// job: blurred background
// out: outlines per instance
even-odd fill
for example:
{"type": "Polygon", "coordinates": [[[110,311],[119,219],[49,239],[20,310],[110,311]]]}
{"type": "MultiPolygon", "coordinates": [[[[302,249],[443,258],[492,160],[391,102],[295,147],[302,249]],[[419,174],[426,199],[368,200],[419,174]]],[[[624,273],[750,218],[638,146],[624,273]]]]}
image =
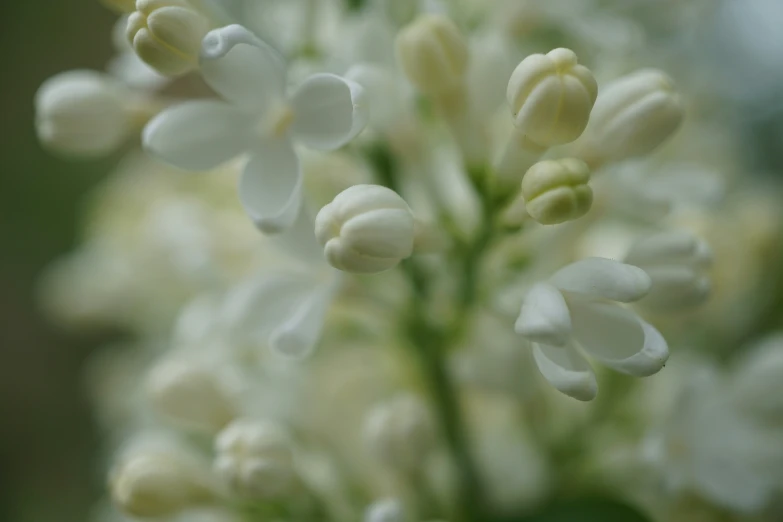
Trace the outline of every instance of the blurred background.
{"type": "MultiPolygon", "coordinates": [[[[4,162],[0,175],[0,420],[0,521],[82,521],[103,487],[103,472],[96,457],[98,437],[83,390],[81,369],[86,358],[117,331],[85,335],[62,331],[47,323],[36,301],[36,278],[51,259],[69,250],[79,239],[80,207],[90,190],[116,159],[86,162],[65,161],[43,151],[36,141],[33,125],[33,95],[47,77],[64,70],[82,68],[101,69],[113,53],[108,39],[116,17],[94,0],[27,0],[0,2],[0,55],[5,68],[0,108],[3,119],[0,155],[4,162]]],[[[783,0],[714,0],[716,8],[709,17],[696,20],[688,27],[682,20],[670,22],[671,51],[684,53],[720,74],[721,84],[713,86],[735,102],[729,110],[742,132],[749,167],[772,176],[783,169],[783,38],[783,0]]],[[[665,14],[665,0],[632,0],[613,4],[619,9],[639,10],[638,16],[660,17],[665,14]]]]}

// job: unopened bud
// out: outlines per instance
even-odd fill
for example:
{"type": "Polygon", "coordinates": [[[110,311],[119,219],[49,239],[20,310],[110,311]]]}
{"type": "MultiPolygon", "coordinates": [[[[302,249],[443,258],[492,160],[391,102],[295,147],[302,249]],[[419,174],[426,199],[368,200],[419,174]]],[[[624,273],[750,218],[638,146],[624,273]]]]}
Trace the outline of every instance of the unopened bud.
{"type": "Polygon", "coordinates": [[[509,81],[507,91],[507,100],[514,116],[516,127],[532,141],[541,146],[550,147],[567,143],[576,140],[586,128],[598,91],[596,81],[589,69],[577,63],[577,57],[573,51],[563,48],[558,48],[546,54],[535,54],[527,57],[516,67],[509,81]]]}
{"type": "Polygon", "coordinates": [[[373,273],[389,270],[413,253],[415,236],[415,220],[407,203],[395,192],[385,187],[376,185],[356,185],[340,193],[333,201],[322,208],[315,219],[315,235],[324,249],[327,261],[334,267],[343,271],[361,273],[373,273]]]}
{"type": "Polygon", "coordinates": [[[421,467],[425,458],[429,455],[435,445],[435,427],[429,411],[419,398],[412,396],[401,396],[372,410],[365,421],[364,432],[365,439],[372,454],[381,462],[392,469],[405,472],[413,471],[421,467]]]}
{"type": "Polygon", "coordinates": [[[101,73],[84,70],[75,70],[56,75],[44,82],[38,91],[35,100],[37,134],[43,144],[55,151],[67,154],[90,156],[109,154],[120,146],[129,136],[132,127],[131,116],[127,103],[125,91],[111,78],[101,73]]]}
{"type": "Polygon", "coordinates": [[[153,368],[147,380],[146,390],[153,408],[158,414],[187,428],[212,433],[218,432],[236,416],[236,406],[231,395],[215,373],[206,368],[180,361],[166,361],[153,368]]]}
{"type": "Polygon", "coordinates": [[[686,231],[669,231],[648,236],[640,240],[633,245],[626,256],[625,263],[640,267],[649,275],[652,282],[651,290],[638,304],[649,309],[659,311],[675,311],[701,304],[708,297],[711,284],[706,272],[711,264],[713,256],[711,247],[703,240],[686,231]]]}
{"type": "Polygon", "coordinates": [[[210,22],[205,16],[195,9],[185,0],[137,0],[136,11],[128,18],[127,37],[136,53],[144,62],[160,73],[169,76],[177,76],[197,68],[202,41],[210,28],[210,22]]]}
{"type": "Polygon", "coordinates": [[[522,195],[525,201],[525,207],[529,215],[538,222],[546,225],[557,224],[576,219],[586,214],[591,207],[593,196],[592,190],[588,184],[590,177],[590,172],[586,163],[577,159],[563,159],[542,161],[532,166],[525,175],[522,181],[522,195]]]}
{"type": "Polygon", "coordinates": [[[614,161],[647,155],[667,140],[679,128],[684,116],[684,107],[671,78],[661,71],[646,68],[614,81],[603,89],[595,105],[586,135],[587,154],[598,158],[603,161],[610,160],[614,161]]]}
{"type": "Polygon", "coordinates": [[[216,458],[214,466],[216,471],[235,492],[248,498],[267,499],[277,498],[290,492],[296,481],[296,475],[293,463],[293,456],[288,436],[282,428],[274,423],[247,419],[239,419],[228,426],[217,436],[215,444],[216,458]]]}
{"type": "Polygon", "coordinates": [[[419,17],[399,32],[396,41],[396,51],[398,63],[409,80],[420,91],[429,94],[436,94],[453,88],[462,82],[468,64],[468,50],[466,42],[455,24],[448,18],[441,15],[427,14],[419,17]]]}
{"type": "Polygon", "coordinates": [[[134,455],[120,462],[113,470],[110,477],[110,487],[114,503],[124,512],[135,517],[166,517],[198,505],[210,504],[216,497],[214,490],[202,478],[201,470],[172,454],[164,452],[148,452],[134,455]]]}

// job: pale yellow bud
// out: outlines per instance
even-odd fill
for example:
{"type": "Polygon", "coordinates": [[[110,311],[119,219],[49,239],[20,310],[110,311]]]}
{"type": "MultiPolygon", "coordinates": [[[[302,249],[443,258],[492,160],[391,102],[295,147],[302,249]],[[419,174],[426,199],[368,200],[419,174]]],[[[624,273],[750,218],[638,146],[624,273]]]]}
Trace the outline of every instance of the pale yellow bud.
{"type": "Polygon", "coordinates": [[[581,135],[588,123],[589,117],[598,92],[596,81],[589,69],[577,63],[577,56],[569,49],[560,48],[551,51],[545,55],[535,54],[524,59],[513,72],[508,84],[507,93],[507,100],[515,120],[515,126],[532,141],[541,146],[550,147],[567,143],[575,140],[581,135]]]}
{"type": "Polygon", "coordinates": [[[561,223],[579,218],[587,213],[591,207],[593,196],[592,190],[588,184],[590,173],[586,163],[577,159],[564,159],[542,161],[532,166],[527,172],[522,181],[522,193],[528,214],[539,223],[547,225],[561,223]]]}
{"type": "Polygon", "coordinates": [[[190,507],[209,503],[215,499],[215,492],[202,477],[198,469],[174,455],[163,452],[145,452],[125,459],[117,465],[110,476],[110,486],[112,497],[118,508],[131,516],[149,518],[170,516],[190,507]]]}
{"type": "Polygon", "coordinates": [[[468,50],[466,42],[455,24],[445,16],[433,14],[427,14],[419,17],[399,32],[396,41],[397,60],[402,70],[413,85],[422,92],[429,94],[435,94],[452,89],[461,83],[468,64],[468,50]]]}
{"type": "Polygon", "coordinates": [[[136,11],[128,18],[127,37],[140,59],[162,74],[172,76],[184,74],[198,67],[198,63],[202,40],[210,28],[209,20],[184,0],[137,0],[136,11]]]}
{"type": "Polygon", "coordinates": [[[684,116],[684,107],[671,78],[662,71],[647,69],[630,74],[611,83],[604,88],[595,105],[587,133],[587,154],[603,160],[619,160],[646,155],[666,141],[679,128],[684,116]]]}

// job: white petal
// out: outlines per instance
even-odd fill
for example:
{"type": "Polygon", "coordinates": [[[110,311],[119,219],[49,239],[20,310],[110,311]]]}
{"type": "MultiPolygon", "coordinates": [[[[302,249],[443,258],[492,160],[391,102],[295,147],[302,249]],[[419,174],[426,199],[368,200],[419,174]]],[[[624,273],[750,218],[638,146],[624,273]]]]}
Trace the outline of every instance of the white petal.
{"type": "Polygon", "coordinates": [[[535,342],[558,346],[564,345],[570,336],[571,330],[571,321],[568,308],[561,292],[550,284],[540,283],[533,286],[527,294],[523,303],[520,314],[515,324],[515,331],[529,340],[535,342]]]}
{"type": "Polygon", "coordinates": [[[264,141],[255,148],[242,174],[239,184],[240,199],[247,213],[262,232],[269,234],[280,233],[292,227],[297,219],[302,202],[302,173],[298,158],[290,143],[285,140],[264,141]]]}
{"type": "Polygon", "coordinates": [[[239,110],[223,102],[217,101],[195,101],[183,103],[168,109],[159,114],[146,125],[142,135],[143,146],[148,153],[179,168],[196,171],[211,169],[239,155],[248,149],[253,138],[252,127],[252,120],[239,110]]]}
{"type": "Polygon", "coordinates": [[[291,274],[264,274],[250,281],[245,281],[229,292],[221,309],[220,320],[235,343],[266,342],[278,326],[297,309],[298,305],[309,295],[314,284],[311,280],[291,274]]]}
{"type": "Polygon", "coordinates": [[[321,268],[327,267],[323,254],[323,249],[316,239],[314,229],[314,220],[309,210],[305,205],[301,205],[299,213],[293,225],[288,229],[281,233],[269,237],[274,244],[293,257],[299,260],[321,268]]]}
{"type": "Polygon", "coordinates": [[[256,111],[261,111],[279,101],[283,100],[286,80],[286,65],[279,53],[240,25],[230,25],[209,32],[202,41],[200,64],[203,77],[207,84],[228,101],[240,107],[256,111]]]}
{"type": "Polygon", "coordinates": [[[533,343],[533,352],[535,361],[542,375],[559,391],[569,396],[582,401],[591,401],[597,394],[597,384],[595,376],[589,364],[572,346],[560,347],[554,347],[542,344],[533,343]]]}
{"type": "Polygon", "coordinates": [[[657,330],[642,320],[632,311],[612,303],[594,302],[572,302],[570,306],[574,337],[589,355],[615,370],[635,376],[648,376],[658,372],[664,365],[669,356],[667,343],[657,330]]]}
{"type": "Polygon", "coordinates": [[[299,87],[293,97],[292,104],[295,118],[291,129],[296,140],[311,148],[329,150],[338,148],[350,141],[364,129],[369,116],[363,88],[356,83],[332,74],[323,73],[312,76],[299,87]]]}
{"type": "Polygon", "coordinates": [[[663,267],[647,268],[646,271],[653,281],[652,289],[638,304],[646,309],[664,312],[676,312],[703,303],[709,295],[711,287],[709,278],[700,275],[692,269],[686,266],[661,266],[663,267]]]}
{"type": "Polygon", "coordinates": [[[621,302],[634,302],[648,293],[652,285],[650,278],[642,269],[613,260],[601,258],[587,258],[568,265],[557,272],[550,278],[550,282],[562,290],[583,295],[608,299],[621,302]]]}
{"type": "Polygon", "coordinates": [[[703,240],[686,231],[676,230],[650,235],[636,242],[630,249],[625,259],[626,263],[642,267],[665,264],[672,264],[687,265],[695,267],[708,267],[712,260],[712,251],[709,245],[703,240]]]}
{"type": "Polygon", "coordinates": [[[301,302],[296,311],[281,325],[273,333],[270,339],[270,347],[277,352],[288,357],[299,358],[305,357],[311,353],[318,343],[325,320],[325,316],[332,299],[333,291],[332,286],[324,285],[314,290],[308,298],[301,302]]]}

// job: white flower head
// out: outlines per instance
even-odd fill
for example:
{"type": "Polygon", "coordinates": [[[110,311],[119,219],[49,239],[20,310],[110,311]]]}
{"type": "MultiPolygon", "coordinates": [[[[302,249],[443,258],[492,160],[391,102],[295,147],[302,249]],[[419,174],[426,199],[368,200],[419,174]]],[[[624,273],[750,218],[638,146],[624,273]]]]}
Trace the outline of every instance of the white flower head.
{"type": "Polygon", "coordinates": [[[712,250],[706,242],[686,231],[677,230],[653,234],[638,241],[631,247],[625,258],[625,263],[643,268],[650,277],[652,282],[651,291],[638,303],[648,309],[663,311],[675,311],[701,304],[709,296],[710,281],[705,272],[711,264],[713,256],[712,250]]]}
{"type": "Polygon", "coordinates": [[[296,475],[293,462],[293,453],[288,435],[282,427],[272,422],[247,419],[238,419],[228,426],[219,434],[215,441],[216,458],[214,464],[215,470],[235,492],[245,497],[265,499],[277,498],[289,492],[295,483],[296,475]]]}
{"type": "Polygon", "coordinates": [[[203,78],[223,99],[186,102],[162,112],[148,124],[143,133],[143,145],[152,154],[178,167],[188,170],[208,170],[244,153],[250,154],[239,183],[240,200],[259,229],[266,233],[279,233],[291,227],[297,219],[302,201],[302,170],[294,147],[295,143],[322,150],[336,149],[348,142],[363,129],[368,118],[362,88],[357,84],[332,74],[314,74],[292,93],[286,93],[286,65],[278,53],[242,26],[232,25],[208,32],[202,43],[200,65],[203,78]]]}
{"type": "Polygon", "coordinates": [[[650,277],[639,268],[608,259],[589,258],[571,264],[556,272],[548,281],[535,284],[525,298],[514,330],[532,342],[535,361],[543,376],[558,390],[579,400],[592,400],[597,394],[597,384],[594,372],[581,351],[586,352],[593,359],[615,370],[634,376],[648,376],[660,371],[668,357],[668,346],[660,333],[631,310],[615,302],[628,303],[637,301],[646,295],[651,287],[650,277]]]}

